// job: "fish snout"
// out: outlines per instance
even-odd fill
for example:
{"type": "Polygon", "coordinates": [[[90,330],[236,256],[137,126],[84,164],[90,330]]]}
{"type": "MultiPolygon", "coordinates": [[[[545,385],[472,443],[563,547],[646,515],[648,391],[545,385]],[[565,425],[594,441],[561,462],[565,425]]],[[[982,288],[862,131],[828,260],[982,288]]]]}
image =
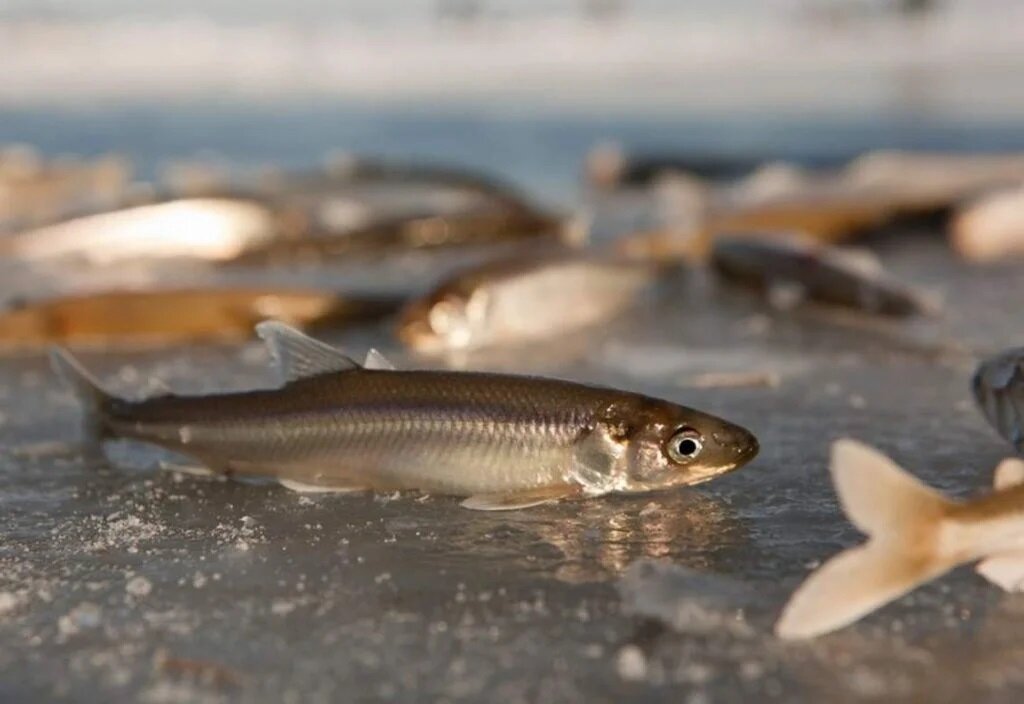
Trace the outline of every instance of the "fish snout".
{"type": "Polygon", "coordinates": [[[738,467],[754,458],[759,453],[759,443],[756,437],[749,431],[739,426],[732,426],[728,428],[713,432],[711,437],[722,449],[726,456],[731,458],[738,467]]]}

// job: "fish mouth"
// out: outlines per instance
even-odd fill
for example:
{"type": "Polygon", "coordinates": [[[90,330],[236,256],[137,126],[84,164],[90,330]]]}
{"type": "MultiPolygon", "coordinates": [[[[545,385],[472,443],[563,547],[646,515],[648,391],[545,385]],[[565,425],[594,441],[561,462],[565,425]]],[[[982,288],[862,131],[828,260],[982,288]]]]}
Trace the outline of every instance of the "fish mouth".
{"type": "Polygon", "coordinates": [[[728,466],[732,469],[736,469],[748,463],[759,453],[760,447],[758,440],[751,432],[737,426],[722,432],[716,432],[711,435],[725,452],[730,460],[728,466]]]}
{"type": "Polygon", "coordinates": [[[745,445],[737,448],[737,466],[742,466],[755,458],[759,454],[760,448],[759,442],[754,436],[750,435],[749,439],[745,445]]]}

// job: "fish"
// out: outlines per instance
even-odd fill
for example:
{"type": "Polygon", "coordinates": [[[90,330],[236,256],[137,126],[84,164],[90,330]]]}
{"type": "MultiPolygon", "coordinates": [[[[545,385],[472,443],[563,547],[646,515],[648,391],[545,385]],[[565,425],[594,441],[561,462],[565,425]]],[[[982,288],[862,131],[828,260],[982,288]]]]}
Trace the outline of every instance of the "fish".
{"type": "Polygon", "coordinates": [[[950,228],[950,244],[955,251],[966,260],[977,263],[1000,263],[1008,258],[1015,259],[1024,258],[1024,188],[1018,188],[993,193],[960,210],[952,220],[950,228]]]}
{"type": "Polygon", "coordinates": [[[820,244],[797,233],[747,233],[718,237],[712,247],[711,264],[726,279],[772,290],[791,286],[798,290],[799,295],[817,301],[889,316],[930,315],[936,313],[938,304],[928,297],[890,277],[874,259],[868,259],[820,244]]]}
{"type": "Polygon", "coordinates": [[[617,249],[627,255],[665,261],[703,262],[708,259],[716,241],[739,232],[752,235],[758,233],[799,232],[807,239],[827,245],[849,242],[900,217],[919,214],[910,210],[902,211],[888,196],[859,192],[844,192],[844,188],[820,187],[797,187],[790,192],[783,192],[789,187],[784,184],[736,184],[726,198],[721,192],[713,193],[703,211],[679,225],[646,229],[621,237],[617,243],[617,249]],[[784,191],[766,195],[752,192],[774,188],[784,191]]]}
{"type": "Polygon", "coordinates": [[[410,303],[399,316],[397,335],[410,348],[427,353],[473,349],[545,339],[606,320],[628,308],[664,271],[664,267],[649,262],[596,254],[558,254],[542,256],[522,256],[490,262],[458,272],[421,298],[410,303]]]}
{"type": "Polygon", "coordinates": [[[886,193],[905,208],[921,210],[943,211],[975,198],[989,191],[1018,186],[1024,181],[1024,153],[983,154],[979,153],[910,152],[894,150],[880,150],[866,153],[849,164],[842,172],[842,181],[852,187],[882,194],[886,193]]]}
{"type": "Polygon", "coordinates": [[[880,227],[896,217],[897,211],[891,201],[868,194],[835,192],[831,193],[811,191],[779,195],[720,209],[710,217],[705,226],[709,236],[738,231],[751,231],[794,230],[804,232],[825,244],[849,241],[866,232],[880,227]]]}
{"type": "Polygon", "coordinates": [[[235,258],[245,250],[281,236],[281,225],[273,211],[256,200],[220,197],[199,197],[174,199],[75,217],[45,226],[23,230],[0,240],[0,254],[31,262],[70,259],[84,260],[96,264],[109,264],[138,259],[186,258],[219,261],[235,258]]]}
{"type": "Polygon", "coordinates": [[[571,224],[556,216],[528,211],[499,208],[482,208],[459,212],[418,214],[371,220],[350,226],[337,222],[333,224],[323,221],[312,223],[306,236],[281,238],[269,240],[234,257],[230,263],[245,265],[340,257],[380,252],[392,249],[423,249],[504,241],[548,238],[570,242],[577,236],[571,224]]]}
{"type": "Polygon", "coordinates": [[[234,187],[227,185],[188,195],[165,192],[151,195],[151,200],[68,217],[37,227],[22,228],[0,239],[0,255],[35,262],[73,259],[103,265],[132,260],[183,258],[221,263],[260,264],[379,252],[394,249],[422,248],[548,237],[569,241],[582,237],[580,229],[562,216],[526,206],[510,199],[453,187],[428,187],[424,185],[305,181],[300,180],[261,186],[234,187]]]}
{"type": "Polygon", "coordinates": [[[461,166],[427,162],[407,162],[341,153],[330,158],[325,174],[307,176],[291,179],[297,185],[303,182],[352,183],[368,184],[377,183],[430,185],[454,188],[484,196],[517,208],[530,209],[528,200],[518,188],[489,174],[461,166]]]}
{"type": "Polygon", "coordinates": [[[57,347],[52,354],[53,367],[81,401],[89,435],[98,439],[121,438],[146,442],[190,457],[215,473],[267,477],[298,490],[385,491],[411,490],[466,497],[461,505],[478,510],[518,509],[567,498],[643,492],[700,483],[743,466],[758,453],[758,441],[748,430],[717,417],[670,402],[633,393],[547,378],[471,372],[398,370],[373,349],[362,366],[337,349],[276,321],[258,324],[256,331],[267,343],[284,383],[277,388],[199,396],[164,395],[132,401],[109,394],[69,353],[57,347]]]}
{"type": "Polygon", "coordinates": [[[842,628],[959,565],[980,560],[977,572],[1006,591],[1024,591],[1024,461],[1011,457],[997,465],[994,492],[966,501],[951,500],[924,484],[875,449],[850,438],[834,442],[831,454],[831,474],[840,503],[851,522],[869,538],[866,543],[842,552],[817,569],[791,596],[774,628],[782,639],[806,639],[842,628]]]}
{"type": "Polygon", "coordinates": [[[90,347],[151,345],[216,340],[239,340],[249,337],[255,324],[268,318],[274,318],[302,328],[321,328],[350,322],[379,319],[396,311],[404,299],[347,295],[327,291],[279,288],[183,288],[179,289],[113,290],[20,303],[0,312],[0,349],[32,349],[56,343],[90,347]]]}
{"type": "MultiPolygon", "coordinates": [[[[616,144],[600,144],[593,148],[586,157],[584,178],[589,185],[604,189],[631,187],[646,187],[662,179],[680,175],[693,176],[716,181],[725,181],[743,177],[766,163],[772,162],[775,158],[769,155],[738,155],[725,153],[661,154],[629,154],[616,144]]],[[[800,166],[820,168],[837,166],[842,163],[842,157],[806,155],[797,160],[800,166]]]]}
{"type": "MultiPolygon", "coordinates": [[[[992,189],[1017,186],[1024,181],[1024,157],[1020,155],[965,155],[888,152],[869,152],[841,167],[835,160],[805,160],[797,162],[764,162],[752,159],[746,169],[730,172],[727,182],[702,182],[707,197],[699,216],[682,223],[668,223],[663,227],[645,227],[622,242],[622,247],[655,256],[695,259],[705,258],[714,238],[739,231],[798,230],[826,244],[846,243],[896,223],[934,223],[938,217],[945,218],[951,210],[992,189]]],[[[964,216],[958,230],[954,230],[953,243],[967,258],[999,257],[994,252],[1004,247],[1022,251],[1011,235],[993,232],[1009,226],[1007,197],[999,207],[999,214],[982,218],[996,210],[995,206],[980,208],[973,218],[964,216]],[[978,234],[963,234],[959,231],[978,230],[978,234]]],[[[609,188],[633,177],[632,166],[613,153],[597,153],[594,158],[592,181],[609,188]]],[[[639,170],[642,185],[664,184],[666,173],[689,173],[664,168],[665,164],[654,160],[639,170]]]]}
{"type": "Polygon", "coordinates": [[[972,378],[971,387],[976,402],[985,417],[997,432],[1014,446],[1017,453],[1024,454],[1024,348],[1012,348],[980,362],[972,378]]]}

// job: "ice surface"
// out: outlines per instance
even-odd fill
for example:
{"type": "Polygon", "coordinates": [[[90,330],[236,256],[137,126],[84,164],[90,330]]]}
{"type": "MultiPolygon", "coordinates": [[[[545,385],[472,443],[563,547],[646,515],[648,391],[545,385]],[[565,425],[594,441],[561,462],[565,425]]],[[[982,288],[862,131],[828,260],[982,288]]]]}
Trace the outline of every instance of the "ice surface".
{"type": "MultiPolygon", "coordinates": [[[[163,454],[122,443],[108,447],[109,462],[82,453],[79,410],[40,355],[3,358],[0,373],[0,701],[335,702],[357,693],[362,700],[540,702],[908,702],[1019,701],[1024,691],[1024,596],[1004,594],[968,570],[956,571],[839,633],[808,644],[780,644],[770,632],[777,609],[814,564],[860,539],[838,511],[825,469],[830,439],[849,434],[877,446],[930,484],[960,496],[991,486],[990,469],[1010,451],[975,410],[968,384],[976,353],[1020,345],[1024,268],[967,268],[950,255],[938,228],[896,231],[871,243],[894,274],[943,291],[949,307],[941,318],[880,326],[862,318],[837,318],[813,308],[777,312],[752,293],[727,290],[697,275],[674,282],[623,320],[546,345],[467,355],[461,366],[558,375],[652,393],[733,419],[757,433],[763,453],[746,469],[692,490],[560,504],[500,515],[465,511],[455,499],[411,496],[300,495],[277,486],[160,471],[163,454]],[[699,375],[776,372],[777,386],[693,387],[699,375]]],[[[434,152],[513,174],[540,192],[570,193],[573,169],[600,126],[532,122],[506,144],[476,123],[419,123],[434,152]]],[[[84,354],[83,361],[117,391],[144,391],[151,376],[182,392],[274,384],[265,349],[255,340],[246,347],[215,346],[128,355],[84,354]]],[[[413,132],[408,121],[325,129],[336,114],[325,110],[307,132],[252,114],[253,131],[234,130],[230,115],[211,125],[172,115],[170,123],[236,156],[252,149],[269,158],[306,158],[329,141],[416,151],[392,136],[413,132]]],[[[188,138],[176,133],[150,145],[147,112],[139,115],[4,121],[60,150],[86,149],[74,139],[133,140],[138,150],[180,150],[188,138]]],[[[383,266],[341,265],[312,272],[324,285],[420,285],[454,262],[413,255],[383,266]]],[[[393,341],[376,330],[356,329],[330,337],[355,355],[376,346],[404,367],[444,364],[399,353],[393,341]]],[[[59,272],[0,272],[5,285],[36,293],[102,281],[103,276],[65,277],[59,272]]],[[[716,132],[644,125],[621,129],[643,139],[727,140],[716,132]]],[[[216,281],[223,273],[206,269],[167,273],[127,269],[120,275],[135,281],[216,281]]],[[[300,281],[309,271],[273,272],[279,283],[300,281]]],[[[800,128],[800,139],[835,141],[824,132],[800,128]]],[[[792,131],[768,129],[759,138],[771,144],[792,131]]]]}
{"type": "Polygon", "coordinates": [[[717,575],[662,562],[641,560],[632,564],[620,580],[618,585],[624,613],[663,622],[677,632],[704,635],[727,631],[741,637],[751,634],[751,630],[746,621],[744,611],[757,602],[755,590],[740,582],[717,575]]]}
{"type": "MultiPolygon", "coordinates": [[[[0,697],[5,701],[69,698],[79,701],[335,701],[344,692],[359,691],[366,699],[529,702],[678,701],[1012,701],[1024,691],[1024,598],[1000,593],[966,569],[945,577],[846,630],[809,644],[783,645],[771,635],[771,623],[786,597],[814,564],[860,538],[839,513],[825,471],[829,439],[850,434],[878,446],[930,483],[959,495],[991,486],[990,469],[1009,451],[972,406],[968,385],[973,360],[922,353],[916,343],[955,337],[967,347],[997,349],[1016,340],[1022,320],[1012,301],[1024,288],[1024,272],[1009,266],[986,271],[961,267],[933,234],[904,231],[879,243],[883,259],[897,274],[956,291],[945,319],[878,332],[767,308],[757,296],[725,292],[691,277],[626,320],[548,348],[467,357],[468,366],[560,374],[654,393],[734,419],[759,435],[763,454],[745,469],[695,490],[559,504],[500,515],[465,511],[453,499],[415,496],[298,495],[268,483],[247,484],[160,471],[157,454],[126,444],[111,448],[116,465],[78,454],[79,412],[38,356],[10,358],[0,368],[0,399],[6,419],[0,438],[0,697]],[[782,369],[781,383],[773,387],[683,388],[679,375],[740,370],[744,365],[782,369]],[[13,448],[56,442],[59,451],[18,452],[13,448]],[[648,368],[630,346],[663,358],[648,368]]],[[[130,388],[153,373],[178,390],[271,384],[265,357],[227,346],[128,356],[86,355],[86,363],[119,388],[130,388]]],[[[378,333],[356,331],[331,338],[354,352],[393,345],[378,333]]]]}

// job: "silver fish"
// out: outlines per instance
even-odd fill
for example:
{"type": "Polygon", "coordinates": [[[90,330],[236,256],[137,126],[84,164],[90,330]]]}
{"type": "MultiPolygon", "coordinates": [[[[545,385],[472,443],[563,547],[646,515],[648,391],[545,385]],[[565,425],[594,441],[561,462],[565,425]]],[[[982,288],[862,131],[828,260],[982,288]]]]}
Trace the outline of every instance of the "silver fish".
{"type": "Polygon", "coordinates": [[[456,274],[419,300],[410,303],[400,316],[398,335],[411,348],[427,352],[452,351],[526,342],[555,336],[611,318],[634,303],[644,289],[649,288],[663,270],[660,265],[610,256],[560,254],[555,256],[523,257],[487,263],[456,274]]]}
{"type": "Polygon", "coordinates": [[[549,379],[495,374],[439,371],[398,371],[372,350],[363,367],[331,347],[280,323],[261,323],[256,330],[269,344],[285,382],[277,389],[192,397],[168,395],[135,402],[111,396],[63,350],[54,350],[53,365],[85,404],[88,423],[99,437],[122,437],[151,443],[192,457],[216,472],[273,477],[290,486],[340,490],[415,490],[468,497],[462,505],[477,509],[514,509],[570,497],[639,492],[701,482],[742,466],[757,454],[758,443],[749,431],[710,415],[638,394],[549,379]]]}
{"type": "Polygon", "coordinates": [[[797,233],[776,233],[723,235],[715,239],[711,256],[712,265],[725,279],[773,290],[794,287],[802,296],[825,303],[853,308],[882,315],[903,316],[918,314],[935,314],[939,308],[937,302],[888,275],[877,261],[836,248],[825,246],[797,233]]]}
{"type": "Polygon", "coordinates": [[[187,257],[215,261],[229,260],[255,246],[265,244],[279,236],[279,224],[274,213],[256,200],[211,197],[176,199],[74,218],[46,226],[19,232],[0,242],[0,253],[30,261],[43,261],[68,258],[82,259],[99,264],[109,264],[127,260],[187,257]]]}

